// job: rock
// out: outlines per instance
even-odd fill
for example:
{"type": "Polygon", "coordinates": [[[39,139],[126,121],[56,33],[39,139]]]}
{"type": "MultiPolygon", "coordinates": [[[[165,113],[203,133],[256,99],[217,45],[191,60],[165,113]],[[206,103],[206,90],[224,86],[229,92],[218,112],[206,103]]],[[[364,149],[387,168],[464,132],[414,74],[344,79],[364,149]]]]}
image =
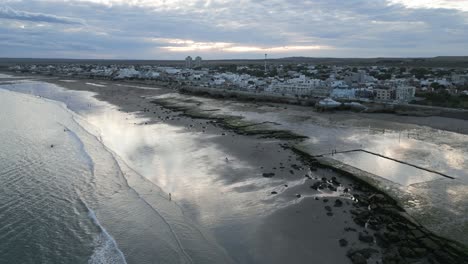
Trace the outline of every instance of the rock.
{"type": "Polygon", "coordinates": [[[393,249],[385,251],[385,252],[382,259],[383,261],[383,263],[395,263],[400,260],[400,257],[396,248],[393,248],[393,249]]]}
{"type": "Polygon", "coordinates": [[[358,253],[365,257],[366,259],[370,258],[373,254],[380,252],[378,250],[371,248],[365,248],[361,249],[354,251],[354,253],[358,253]]]}
{"type": "Polygon", "coordinates": [[[296,194],[297,199],[298,198],[301,198],[301,194],[296,194]]]}
{"type": "Polygon", "coordinates": [[[374,240],[373,236],[365,234],[360,232],[359,235],[359,240],[366,243],[373,243],[374,241],[374,240]]]}
{"type": "Polygon", "coordinates": [[[440,247],[432,240],[428,238],[423,238],[419,240],[423,246],[424,245],[428,250],[433,251],[438,250],[440,247]]]}
{"type": "Polygon", "coordinates": [[[357,254],[353,254],[350,258],[353,264],[367,264],[367,259],[359,253],[355,253],[357,254]]]}
{"type": "Polygon", "coordinates": [[[353,250],[348,251],[347,255],[351,260],[353,264],[367,264],[367,259],[368,259],[374,254],[379,252],[375,249],[369,248],[363,248],[365,249],[353,250]]]}
{"type": "Polygon", "coordinates": [[[352,232],[350,231],[354,232],[358,232],[357,231],[355,228],[347,227],[343,229],[347,232],[352,232]]]}
{"type": "Polygon", "coordinates": [[[313,189],[315,190],[319,190],[318,189],[321,184],[320,182],[315,182],[314,184],[309,187],[313,189]]]}
{"type": "Polygon", "coordinates": [[[276,191],[272,191],[271,194],[277,194],[277,192],[276,191]]]}
{"type": "Polygon", "coordinates": [[[326,203],[328,202],[328,199],[323,199],[323,202],[326,203]]]}
{"type": "Polygon", "coordinates": [[[376,241],[377,245],[381,247],[382,248],[388,248],[390,244],[388,240],[386,238],[383,233],[379,232],[378,232],[374,234],[376,241]]]}
{"type": "Polygon", "coordinates": [[[345,239],[340,239],[339,241],[339,245],[342,247],[346,247],[348,245],[348,241],[345,239]]]}
{"type": "Polygon", "coordinates": [[[300,166],[296,164],[292,164],[291,167],[296,170],[300,170],[302,168],[300,166]]]}
{"type": "Polygon", "coordinates": [[[276,175],[274,174],[276,173],[263,173],[262,176],[266,178],[270,178],[276,175]]]}
{"type": "Polygon", "coordinates": [[[406,257],[410,257],[410,258],[416,255],[414,253],[410,248],[406,247],[401,247],[400,249],[399,247],[399,252],[401,256],[406,257]]]}
{"type": "Polygon", "coordinates": [[[332,183],[337,186],[341,185],[340,182],[337,181],[336,177],[332,177],[332,183]]]}
{"type": "Polygon", "coordinates": [[[399,241],[399,237],[397,232],[391,231],[386,231],[388,232],[384,232],[384,236],[386,239],[387,240],[391,242],[397,242],[399,241]]]}
{"type": "Polygon", "coordinates": [[[383,202],[387,200],[385,196],[382,194],[374,194],[370,196],[369,199],[375,201],[383,202]]]}
{"type": "Polygon", "coordinates": [[[416,238],[420,238],[425,236],[425,234],[421,231],[417,229],[413,230],[412,229],[411,234],[416,238]]]}
{"type": "Polygon", "coordinates": [[[413,248],[413,253],[414,251],[415,256],[422,257],[426,255],[427,254],[427,250],[423,248],[413,248]]]}
{"type": "Polygon", "coordinates": [[[326,211],[331,212],[332,210],[333,209],[329,206],[326,206],[324,207],[326,211]]]}
{"type": "Polygon", "coordinates": [[[335,200],[334,207],[340,207],[344,204],[343,203],[340,199],[336,199],[338,200],[335,200]]]}
{"type": "Polygon", "coordinates": [[[350,192],[349,191],[349,188],[344,188],[343,192],[346,193],[350,192]]]}
{"type": "Polygon", "coordinates": [[[462,263],[460,262],[455,261],[453,257],[452,257],[446,252],[442,249],[438,250],[437,249],[434,253],[439,261],[442,263],[462,263]]]}
{"type": "Polygon", "coordinates": [[[50,148],[53,148],[55,146],[52,144],[51,143],[50,148]]]}

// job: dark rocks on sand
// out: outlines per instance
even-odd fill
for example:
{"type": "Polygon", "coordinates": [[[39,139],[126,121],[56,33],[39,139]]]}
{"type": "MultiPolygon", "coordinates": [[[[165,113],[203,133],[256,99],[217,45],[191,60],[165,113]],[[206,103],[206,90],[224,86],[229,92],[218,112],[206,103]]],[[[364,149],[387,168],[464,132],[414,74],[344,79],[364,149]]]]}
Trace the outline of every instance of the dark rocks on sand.
{"type": "Polygon", "coordinates": [[[360,232],[359,235],[359,240],[366,243],[372,243],[374,240],[373,236],[365,234],[360,232]]]}
{"type": "Polygon", "coordinates": [[[438,250],[439,248],[439,246],[432,240],[428,238],[424,238],[420,240],[423,245],[427,248],[431,250],[438,250]]]}
{"type": "Polygon", "coordinates": [[[323,199],[323,202],[326,203],[328,202],[328,199],[323,199]]]}
{"type": "Polygon", "coordinates": [[[270,193],[274,195],[278,193],[276,191],[272,191],[272,192],[270,193]]]}
{"type": "Polygon", "coordinates": [[[367,264],[367,260],[363,255],[359,253],[356,253],[351,256],[350,257],[351,260],[353,264],[367,264]]]}
{"type": "Polygon", "coordinates": [[[309,187],[313,189],[315,190],[319,190],[318,189],[321,183],[319,182],[315,182],[314,184],[309,187]]]}
{"type": "Polygon", "coordinates": [[[427,254],[427,250],[423,248],[413,248],[413,251],[415,255],[421,257],[426,255],[427,254]]]}
{"type": "Polygon", "coordinates": [[[337,181],[336,177],[332,177],[332,183],[335,185],[339,186],[341,184],[337,181]]]}
{"type": "Polygon", "coordinates": [[[50,148],[53,148],[55,146],[52,144],[51,143],[50,148]]]}
{"type": "Polygon", "coordinates": [[[296,194],[297,199],[298,198],[301,198],[301,194],[296,194]]]}
{"type": "Polygon", "coordinates": [[[266,178],[270,178],[276,175],[274,174],[276,173],[263,173],[262,176],[266,178]]]}
{"type": "Polygon", "coordinates": [[[399,252],[401,256],[406,257],[410,257],[410,258],[415,256],[415,253],[410,248],[406,247],[401,247],[400,249],[399,247],[399,252]]]}
{"type": "Polygon", "coordinates": [[[346,247],[348,245],[348,241],[345,239],[340,239],[339,241],[339,245],[342,247],[346,247]]]}
{"type": "Polygon", "coordinates": [[[340,207],[344,204],[343,203],[340,199],[336,199],[338,200],[335,200],[334,207],[340,207]]]}
{"type": "Polygon", "coordinates": [[[331,184],[328,184],[328,189],[335,192],[337,191],[337,188],[331,184]]]}
{"type": "Polygon", "coordinates": [[[326,211],[331,212],[332,210],[333,209],[329,206],[326,206],[324,207],[326,211]]]}
{"type": "Polygon", "coordinates": [[[378,250],[371,248],[363,248],[365,249],[354,250],[352,249],[348,251],[347,255],[351,260],[353,264],[367,264],[367,259],[368,259],[374,254],[378,253],[378,250]]]}

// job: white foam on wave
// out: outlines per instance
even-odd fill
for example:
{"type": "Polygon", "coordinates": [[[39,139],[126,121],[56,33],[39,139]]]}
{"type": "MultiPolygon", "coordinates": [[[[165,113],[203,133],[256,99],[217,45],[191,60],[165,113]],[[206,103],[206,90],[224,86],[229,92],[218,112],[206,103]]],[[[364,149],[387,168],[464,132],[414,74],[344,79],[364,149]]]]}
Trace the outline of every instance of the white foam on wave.
{"type": "Polygon", "coordinates": [[[89,83],[87,82],[86,84],[91,86],[102,87],[106,87],[106,85],[99,84],[95,83],[89,83]]]}
{"type": "Polygon", "coordinates": [[[100,223],[95,214],[93,210],[89,209],[88,215],[94,224],[98,226],[101,232],[94,240],[95,245],[95,249],[88,261],[89,264],[125,264],[127,263],[123,253],[118,247],[117,243],[114,239],[100,223]]]}

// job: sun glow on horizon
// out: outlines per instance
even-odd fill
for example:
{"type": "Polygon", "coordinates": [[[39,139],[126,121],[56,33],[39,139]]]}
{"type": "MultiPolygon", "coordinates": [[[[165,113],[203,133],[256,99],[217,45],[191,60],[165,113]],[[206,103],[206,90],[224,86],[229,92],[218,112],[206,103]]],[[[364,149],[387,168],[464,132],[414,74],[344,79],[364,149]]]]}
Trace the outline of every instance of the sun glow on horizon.
{"type": "Polygon", "coordinates": [[[295,45],[273,46],[268,47],[264,46],[254,46],[244,45],[236,43],[222,42],[200,42],[192,40],[164,38],[152,38],[148,41],[156,43],[161,44],[160,49],[161,49],[173,52],[205,51],[214,51],[238,53],[245,52],[269,52],[273,53],[278,52],[295,51],[318,50],[329,49],[333,49],[333,47],[321,45],[295,45]]]}

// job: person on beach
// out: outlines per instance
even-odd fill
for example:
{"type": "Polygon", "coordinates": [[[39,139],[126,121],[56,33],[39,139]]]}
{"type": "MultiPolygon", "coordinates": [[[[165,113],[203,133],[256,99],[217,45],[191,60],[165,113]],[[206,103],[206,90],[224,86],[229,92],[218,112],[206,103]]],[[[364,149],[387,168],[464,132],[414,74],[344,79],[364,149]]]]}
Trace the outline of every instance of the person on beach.
{"type": "Polygon", "coordinates": [[[170,192],[169,194],[169,201],[173,200],[172,199],[172,196],[170,192]]]}

